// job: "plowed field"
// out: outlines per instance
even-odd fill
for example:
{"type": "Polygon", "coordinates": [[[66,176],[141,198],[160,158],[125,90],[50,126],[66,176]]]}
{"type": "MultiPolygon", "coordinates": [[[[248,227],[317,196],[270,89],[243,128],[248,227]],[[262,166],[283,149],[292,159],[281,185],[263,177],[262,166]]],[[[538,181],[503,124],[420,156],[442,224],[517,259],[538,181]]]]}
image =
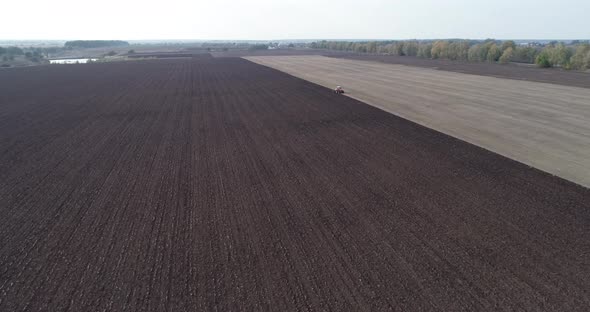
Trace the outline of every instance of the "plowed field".
{"type": "Polygon", "coordinates": [[[96,64],[45,66],[0,71],[0,311],[363,311],[485,311],[586,311],[590,303],[590,190],[343,96],[336,96],[323,87],[241,59],[186,59],[96,64]]]}
{"type": "Polygon", "coordinates": [[[324,86],[332,88],[337,84],[343,86],[348,95],[397,115],[553,174],[590,188],[590,107],[590,89],[535,82],[504,79],[399,65],[317,56],[264,56],[246,58],[257,63],[271,67],[324,86]]]}
{"type": "Polygon", "coordinates": [[[510,79],[532,81],[579,87],[590,88],[590,72],[575,71],[571,71],[553,68],[539,68],[531,64],[504,64],[504,65],[488,63],[457,61],[438,59],[425,59],[409,56],[363,54],[343,53],[324,53],[326,56],[366,61],[374,61],[389,64],[394,64],[430,68],[440,70],[510,79]]]}

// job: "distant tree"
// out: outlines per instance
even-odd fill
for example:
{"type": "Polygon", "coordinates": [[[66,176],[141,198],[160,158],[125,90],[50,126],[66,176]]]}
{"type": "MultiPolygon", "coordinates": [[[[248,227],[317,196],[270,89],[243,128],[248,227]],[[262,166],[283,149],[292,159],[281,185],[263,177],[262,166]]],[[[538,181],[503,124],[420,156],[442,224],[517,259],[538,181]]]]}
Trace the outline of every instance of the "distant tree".
{"type": "Polygon", "coordinates": [[[560,66],[565,68],[569,68],[569,62],[572,55],[573,54],[570,48],[566,47],[563,43],[559,43],[553,47],[548,47],[549,52],[550,56],[550,60],[553,66],[560,66]]]}
{"type": "Polygon", "coordinates": [[[577,69],[582,70],[589,69],[590,67],[590,45],[588,44],[582,44],[578,46],[577,45],[575,53],[571,56],[570,62],[572,69],[577,69]]]}
{"type": "Polygon", "coordinates": [[[538,67],[545,68],[553,67],[552,66],[552,62],[551,64],[549,53],[546,51],[544,50],[536,56],[535,63],[538,67]]]}
{"type": "Polygon", "coordinates": [[[448,47],[447,56],[449,59],[454,60],[467,60],[468,58],[469,43],[465,41],[455,41],[451,43],[450,43],[448,47]]]}
{"type": "Polygon", "coordinates": [[[24,53],[22,49],[18,47],[11,46],[6,48],[6,54],[15,55],[23,55],[24,53]]]}
{"type": "Polygon", "coordinates": [[[512,40],[507,40],[503,42],[501,48],[501,49],[503,53],[506,49],[511,48],[512,50],[516,49],[516,45],[514,41],[512,40]]]}
{"type": "Polygon", "coordinates": [[[0,47],[0,55],[2,55],[6,53],[6,49],[2,47],[0,47]]]}
{"type": "Polygon", "coordinates": [[[421,58],[425,58],[430,59],[431,57],[432,44],[420,44],[419,48],[418,49],[417,56],[421,58]]]}
{"type": "Polygon", "coordinates": [[[128,54],[135,54],[136,53],[134,49],[132,49],[128,51],[128,54]]]}
{"type": "Polygon", "coordinates": [[[482,51],[482,45],[478,44],[471,46],[468,51],[468,60],[474,62],[480,62],[484,60],[484,59],[481,58],[482,54],[481,49],[482,51]]]}
{"type": "Polygon", "coordinates": [[[481,62],[483,62],[487,61],[488,57],[488,53],[492,45],[495,45],[495,42],[490,39],[488,39],[488,41],[481,45],[481,47],[479,50],[479,58],[481,62]]]}
{"type": "Polygon", "coordinates": [[[487,61],[492,63],[498,61],[501,55],[501,51],[495,43],[493,43],[489,48],[488,52],[487,53],[487,61]]]}
{"type": "Polygon", "coordinates": [[[266,44],[252,44],[254,45],[250,45],[249,50],[266,50],[270,47],[266,44]]]}
{"type": "Polygon", "coordinates": [[[292,43],[289,43],[287,47],[289,48],[293,48],[296,46],[292,43]]]}
{"type": "Polygon", "coordinates": [[[377,51],[377,43],[375,42],[369,42],[367,45],[367,52],[370,53],[376,53],[377,51]]]}
{"type": "Polygon", "coordinates": [[[89,48],[110,47],[127,46],[130,44],[126,41],[114,40],[77,40],[73,41],[69,41],[65,42],[64,47],[69,49],[76,48],[89,48]]]}
{"type": "Polygon", "coordinates": [[[509,48],[506,48],[499,59],[499,62],[502,64],[506,64],[510,62],[513,54],[513,48],[511,47],[507,47],[509,48]]]}
{"type": "Polygon", "coordinates": [[[359,53],[366,53],[367,51],[367,46],[365,44],[357,42],[355,42],[352,46],[352,51],[359,53]]]}
{"type": "Polygon", "coordinates": [[[402,56],[405,55],[404,52],[404,47],[405,43],[403,41],[399,41],[390,45],[390,53],[394,55],[402,56]]]}
{"type": "Polygon", "coordinates": [[[417,56],[419,47],[419,45],[417,41],[408,41],[404,43],[402,50],[403,54],[409,56],[417,56]]]}
{"type": "Polygon", "coordinates": [[[448,49],[449,43],[446,41],[436,41],[433,45],[432,49],[431,50],[431,57],[434,59],[439,59],[437,58],[443,59],[447,58],[448,54],[448,49]]]}
{"type": "Polygon", "coordinates": [[[54,54],[58,52],[64,50],[61,48],[53,47],[49,47],[47,48],[43,48],[39,49],[39,54],[40,52],[41,56],[46,58],[49,57],[50,54],[54,54]]]}
{"type": "Polygon", "coordinates": [[[514,51],[514,52],[512,60],[517,62],[530,63],[535,63],[535,60],[537,55],[539,51],[535,47],[529,46],[522,47],[518,46],[514,51]]]}
{"type": "Polygon", "coordinates": [[[111,51],[107,53],[106,56],[114,56],[118,54],[114,51],[111,51]]]}

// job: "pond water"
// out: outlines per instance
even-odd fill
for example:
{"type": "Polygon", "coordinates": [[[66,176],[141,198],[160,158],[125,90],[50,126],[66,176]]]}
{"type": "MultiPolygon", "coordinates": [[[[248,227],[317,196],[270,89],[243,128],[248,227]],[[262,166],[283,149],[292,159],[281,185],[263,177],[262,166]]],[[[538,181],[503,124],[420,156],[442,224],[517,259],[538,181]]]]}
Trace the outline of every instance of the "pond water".
{"type": "Polygon", "coordinates": [[[49,60],[51,64],[77,64],[86,63],[89,61],[95,61],[98,59],[92,58],[78,58],[74,59],[57,59],[49,60]]]}

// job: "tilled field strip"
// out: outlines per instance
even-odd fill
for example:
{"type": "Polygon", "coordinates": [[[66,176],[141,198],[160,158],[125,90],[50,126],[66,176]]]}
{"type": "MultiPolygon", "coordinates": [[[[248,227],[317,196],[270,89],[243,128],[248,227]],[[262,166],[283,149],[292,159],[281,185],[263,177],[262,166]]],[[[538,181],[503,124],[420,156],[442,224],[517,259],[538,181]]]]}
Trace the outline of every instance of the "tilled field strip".
{"type": "Polygon", "coordinates": [[[590,106],[590,89],[541,83],[512,80],[371,62],[313,56],[265,56],[245,58],[257,63],[274,68],[321,85],[332,88],[336,85],[343,85],[350,96],[400,116],[540,169],[585,186],[590,187],[590,106]]]}
{"type": "MultiPolygon", "coordinates": [[[[590,72],[586,72],[553,68],[539,68],[531,64],[507,64],[503,65],[484,62],[477,62],[455,61],[440,59],[426,59],[414,57],[391,55],[383,55],[351,53],[327,53],[321,55],[332,57],[349,59],[354,60],[379,62],[383,63],[412,66],[469,74],[487,76],[508,79],[522,80],[555,84],[567,86],[590,88],[590,72]]],[[[262,55],[241,55],[244,56],[264,56],[262,55]]]]}
{"type": "Polygon", "coordinates": [[[515,311],[586,311],[590,303],[590,211],[590,190],[344,96],[336,96],[315,84],[239,58],[207,59],[198,58],[26,68],[0,71],[0,311],[515,311]]]}

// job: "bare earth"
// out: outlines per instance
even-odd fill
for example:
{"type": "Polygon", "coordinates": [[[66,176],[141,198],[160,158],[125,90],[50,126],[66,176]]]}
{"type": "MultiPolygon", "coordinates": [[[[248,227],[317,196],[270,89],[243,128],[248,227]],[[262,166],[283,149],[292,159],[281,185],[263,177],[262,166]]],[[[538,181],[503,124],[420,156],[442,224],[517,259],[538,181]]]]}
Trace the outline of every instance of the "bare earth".
{"type": "Polygon", "coordinates": [[[204,57],[153,59],[131,62],[23,67],[0,71],[0,312],[25,311],[141,311],[286,311],[525,311],[588,312],[590,301],[590,190],[344,96],[336,96],[321,86],[239,58],[204,57]]]}
{"type": "MultiPolygon", "coordinates": [[[[382,55],[362,53],[336,53],[330,54],[326,53],[320,55],[354,60],[371,61],[385,63],[420,67],[446,71],[503,78],[547,83],[586,88],[590,88],[590,71],[585,71],[566,70],[555,68],[539,68],[533,64],[514,63],[506,64],[496,64],[485,62],[471,62],[440,59],[427,59],[409,56],[386,55],[382,55]]],[[[245,56],[259,56],[257,55],[242,55],[245,56]]]]}
{"type": "Polygon", "coordinates": [[[332,88],[342,84],[348,95],[389,112],[458,138],[590,188],[590,107],[590,89],[571,87],[552,84],[496,78],[374,62],[331,58],[320,56],[263,56],[245,58],[251,61],[274,68],[321,85],[332,88]]]}

